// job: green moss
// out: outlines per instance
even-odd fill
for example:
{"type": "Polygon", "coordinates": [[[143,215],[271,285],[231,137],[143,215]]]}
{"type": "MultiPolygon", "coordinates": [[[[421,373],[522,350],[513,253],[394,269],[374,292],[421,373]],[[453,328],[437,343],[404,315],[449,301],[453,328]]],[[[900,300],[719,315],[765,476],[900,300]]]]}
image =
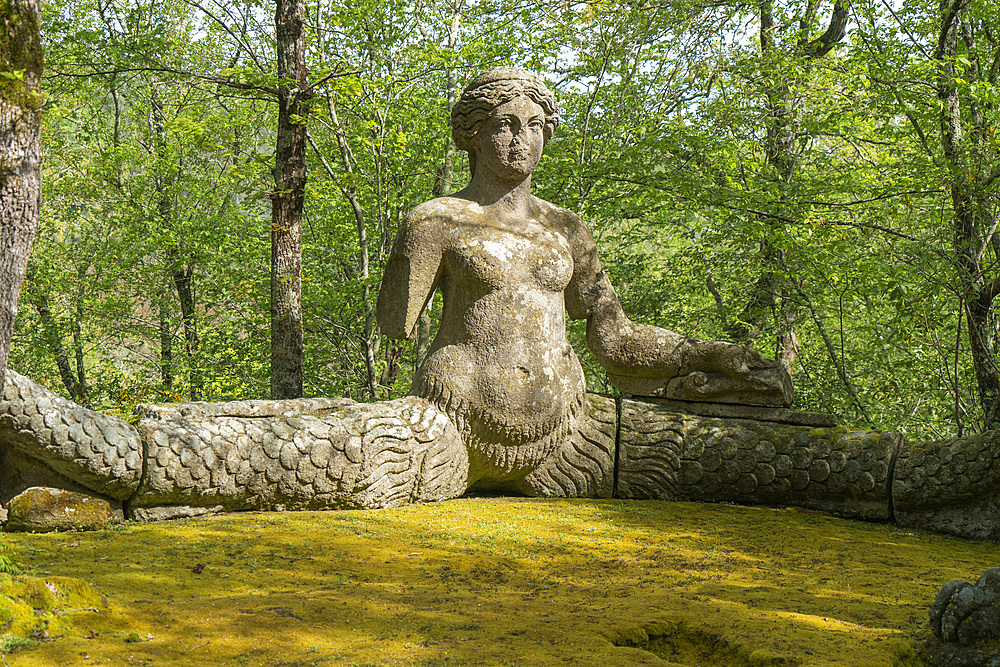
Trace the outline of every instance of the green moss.
{"type": "Polygon", "coordinates": [[[123,621],[108,607],[107,602],[88,584],[79,580],[63,577],[45,577],[20,576],[0,578],[0,655],[31,648],[37,645],[41,639],[53,636],[89,636],[92,631],[105,631],[121,626],[123,621]]]}
{"type": "Polygon", "coordinates": [[[86,651],[92,661],[118,662],[130,632],[144,639],[126,649],[136,662],[247,664],[499,664],[653,664],[657,659],[716,665],[812,664],[915,665],[913,646],[927,631],[927,609],[942,584],[954,578],[974,579],[1000,559],[1000,545],[844,520],[809,511],[648,501],[588,500],[465,499],[396,510],[235,514],[129,527],[119,532],[10,535],[12,546],[36,567],[92,581],[128,615],[128,627],[85,640],[79,633],[6,658],[11,665],[72,664],[86,651]]]}
{"type": "Polygon", "coordinates": [[[39,17],[22,3],[17,0],[0,0],[0,15],[2,22],[0,26],[0,97],[10,105],[37,111],[44,103],[44,97],[37,89],[44,63],[44,58],[39,29],[39,17]]]}

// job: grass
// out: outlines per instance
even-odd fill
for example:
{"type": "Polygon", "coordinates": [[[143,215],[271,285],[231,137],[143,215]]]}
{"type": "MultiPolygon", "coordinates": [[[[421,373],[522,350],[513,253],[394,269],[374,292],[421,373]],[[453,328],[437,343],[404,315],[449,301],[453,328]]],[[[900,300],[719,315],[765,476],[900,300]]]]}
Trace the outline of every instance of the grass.
{"type": "Polygon", "coordinates": [[[23,568],[40,581],[60,574],[89,582],[109,600],[101,616],[108,625],[95,630],[91,613],[61,638],[0,658],[9,665],[132,664],[299,665],[625,665],[677,663],[725,665],[786,664],[917,665],[912,646],[926,633],[927,609],[941,585],[953,578],[973,579],[1000,560],[1000,545],[844,520],[802,510],[643,501],[489,499],[469,499],[380,511],[233,514],[90,533],[8,536],[23,568]]]}

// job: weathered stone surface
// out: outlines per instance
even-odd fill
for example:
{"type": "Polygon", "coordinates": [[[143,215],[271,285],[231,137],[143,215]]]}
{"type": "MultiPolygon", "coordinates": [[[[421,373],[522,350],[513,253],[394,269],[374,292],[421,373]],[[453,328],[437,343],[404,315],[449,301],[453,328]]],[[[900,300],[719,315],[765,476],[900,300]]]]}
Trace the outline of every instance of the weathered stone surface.
{"type": "Polygon", "coordinates": [[[618,496],[629,498],[656,498],[680,500],[725,501],[753,504],[786,504],[818,509],[844,516],[876,520],[889,519],[888,485],[890,462],[902,438],[895,432],[853,432],[837,428],[818,428],[736,419],[708,418],[674,411],[661,404],[623,399],[620,431],[618,496]]]}
{"type": "MultiPolygon", "coordinates": [[[[18,373],[8,369],[3,399],[0,403],[0,451],[7,449],[19,452],[47,467],[50,471],[100,495],[121,500],[129,497],[137,488],[141,472],[142,448],[137,430],[122,420],[87,409],[57,395],[18,373]],[[85,433],[99,431],[105,434],[103,438],[92,438],[85,433]]],[[[12,493],[5,484],[4,494],[12,493]]]]}
{"type": "Polygon", "coordinates": [[[32,532],[46,532],[70,530],[97,530],[105,528],[112,518],[111,505],[105,500],[61,489],[42,487],[33,487],[13,498],[8,507],[7,531],[32,532]]]}
{"type": "Polygon", "coordinates": [[[930,629],[937,641],[926,642],[921,651],[921,656],[927,664],[961,667],[976,665],[1000,665],[1000,654],[996,653],[994,640],[1000,637],[1000,567],[985,571],[975,585],[963,579],[946,583],[936,596],[929,610],[930,629]]]}
{"type": "Polygon", "coordinates": [[[959,440],[907,443],[902,446],[896,462],[892,486],[892,498],[897,524],[904,526],[912,526],[979,539],[1000,539],[1000,432],[989,431],[959,440]]]}
{"type": "Polygon", "coordinates": [[[0,507],[0,525],[6,524],[8,517],[8,511],[6,508],[0,507]]]}
{"type": "Polygon", "coordinates": [[[348,398],[305,398],[278,401],[266,400],[256,400],[234,401],[219,403],[197,402],[161,405],[140,405],[136,407],[136,413],[145,418],[168,422],[182,418],[206,421],[219,417],[263,418],[272,417],[293,417],[297,415],[306,414],[318,416],[356,403],[348,398]]]}
{"type": "Polygon", "coordinates": [[[512,489],[532,496],[611,498],[614,490],[614,470],[617,420],[615,400],[588,393],[585,416],[579,421],[578,429],[568,438],[520,484],[512,489]]]}
{"type": "Polygon", "coordinates": [[[133,502],[135,508],[175,505],[222,507],[229,509],[314,509],[344,507],[389,507],[415,501],[443,500],[461,495],[467,487],[468,460],[465,447],[448,417],[422,398],[410,397],[380,403],[360,404],[349,402],[322,408],[318,415],[298,412],[313,409],[315,401],[281,401],[270,407],[260,406],[256,416],[230,416],[231,411],[204,410],[202,406],[175,406],[168,409],[146,408],[157,417],[143,420],[139,427],[147,446],[147,475],[133,502]]]}
{"type": "Polygon", "coordinates": [[[135,519],[142,521],[156,521],[195,517],[218,513],[224,510],[223,506],[218,505],[213,507],[170,506],[156,507],[140,507],[135,509],[133,513],[135,519]]]}
{"type": "Polygon", "coordinates": [[[836,417],[830,414],[805,412],[779,407],[688,401],[647,397],[642,397],[643,401],[663,406],[676,411],[708,417],[714,417],[732,419],[746,419],[816,427],[837,427],[836,417]]]}
{"type": "MultiPolygon", "coordinates": [[[[497,488],[525,476],[546,460],[553,465],[582,431],[585,387],[583,372],[566,335],[565,316],[587,320],[587,344],[622,391],[690,399],[787,406],[791,399],[791,381],[781,366],[743,347],[726,343],[697,341],[660,328],[628,321],[602,267],[591,232],[575,214],[531,195],[531,175],[559,121],[556,99],[537,76],[516,68],[502,67],[487,71],[470,82],[452,111],[455,145],[469,153],[472,181],[456,194],[424,203],[412,210],[400,226],[381,285],[377,311],[380,330],[389,337],[406,338],[434,290],[441,290],[444,302],[442,322],[426,358],[414,376],[412,393],[425,397],[450,416],[470,451],[470,483],[497,488]]],[[[547,492],[564,493],[568,487],[560,482],[547,492]]]]}

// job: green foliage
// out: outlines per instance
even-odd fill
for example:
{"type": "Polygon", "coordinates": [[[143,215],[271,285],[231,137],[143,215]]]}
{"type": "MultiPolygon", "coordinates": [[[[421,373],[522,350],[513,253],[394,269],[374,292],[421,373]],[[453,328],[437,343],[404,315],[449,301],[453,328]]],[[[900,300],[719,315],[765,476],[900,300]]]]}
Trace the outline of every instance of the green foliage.
{"type": "Polygon", "coordinates": [[[4,540],[0,540],[0,574],[15,575],[19,573],[20,569],[14,559],[11,548],[4,540]]]}
{"type": "Polygon", "coordinates": [[[20,650],[33,648],[38,645],[38,641],[33,639],[21,637],[8,633],[0,636],[0,654],[12,653],[20,650]]]}
{"type": "MultiPolygon", "coordinates": [[[[970,292],[953,248],[951,170],[943,158],[934,43],[940,19],[936,2],[908,3],[892,14],[878,1],[855,2],[848,37],[820,59],[800,46],[824,32],[830,9],[795,0],[760,3],[511,3],[494,0],[463,5],[415,0],[324,2],[316,4],[307,36],[310,77],[316,84],[306,105],[311,143],[304,229],[303,304],[306,342],[305,393],[371,399],[405,394],[417,358],[413,343],[380,340],[373,309],[385,260],[402,214],[442,190],[449,145],[447,86],[450,72],[460,84],[490,64],[513,63],[542,72],[560,100],[562,122],[534,179],[536,195],[582,213],[595,234],[604,264],[630,317],[700,338],[731,338],[762,283],[774,296],[753,340],[765,355],[794,340],[797,407],[836,413],[846,423],[900,427],[915,436],[945,436],[982,423],[964,308],[970,292]],[[775,24],[763,47],[759,10],[768,6],[775,24]]],[[[233,7],[218,21],[182,2],[93,4],[87,0],[46,2],[43,23],[48,62],[43,220],[17,326],[11,365],[85,402],[127,415],[138,402],[265,397],[268,392],[268,206],[275,106],[266,91],[275,86],[273,30],[259,4],[233,7]],[[195,319],[182,313],[183,276],[189,276],[195,319]]],[[[965,114],[995,122],[997,91],[971,48],[962,47],[950,62],[965,114]]],[[[995,135],[985,132],[962,177],[979,179],[994,203],[995,135]]],[[[585,347],[582,323],[570,323],[570,334],[594,391],[614,391],[585,347]]],[[[997,9],[977,0],[967,9],[970,26],[995,26],[997,9]]],[[[461,153],[454,160],[452,192],[469,178],[461,153]]],[[[985,242],[983,264],[992,272],[997,248],[985,242]]]]}

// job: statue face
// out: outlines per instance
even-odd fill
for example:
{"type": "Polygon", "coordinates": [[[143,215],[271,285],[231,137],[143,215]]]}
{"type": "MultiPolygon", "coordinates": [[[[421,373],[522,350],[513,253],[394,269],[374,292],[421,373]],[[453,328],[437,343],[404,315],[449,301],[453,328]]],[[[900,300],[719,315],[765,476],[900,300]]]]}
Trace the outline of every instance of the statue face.
{"type": "Polygon", "coordinates": [[[475,142],[477,153],[476,168],[486,170],[505,180],[521,180],[530,175],[538,164],[544,147],[545,114],[541,106],[525,96],[519,96],[495,108],[490,117],[483,122],[476,135],[475,142]]]}

